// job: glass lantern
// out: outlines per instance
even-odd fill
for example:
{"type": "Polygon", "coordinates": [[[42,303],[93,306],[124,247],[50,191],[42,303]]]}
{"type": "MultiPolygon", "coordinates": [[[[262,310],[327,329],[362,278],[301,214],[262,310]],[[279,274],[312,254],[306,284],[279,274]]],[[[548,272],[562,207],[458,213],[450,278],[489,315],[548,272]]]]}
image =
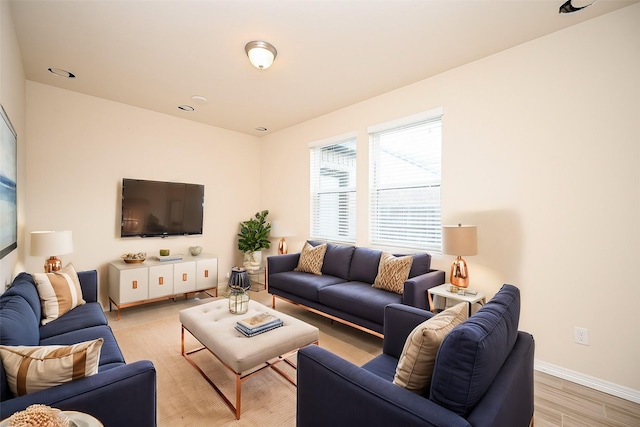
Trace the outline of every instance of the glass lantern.
{"type": "Polygon", "coordinates": [[[229,311],[233,314],[245,314],[248,310],[249,302],[250,298],[248,293],[241,288],[235,288],[231,290],[229,296],[229,311]]]}
{"type": "Polygon", "coordinates": [[[250,279],[245,269],[240,267],[233,267],[229,278],[228,285],[230,290],[229,295],[229,311],[234,314],[243,314],[247,312],[250,298],[248,293],[246,292],[250,287],[250,279]]]}

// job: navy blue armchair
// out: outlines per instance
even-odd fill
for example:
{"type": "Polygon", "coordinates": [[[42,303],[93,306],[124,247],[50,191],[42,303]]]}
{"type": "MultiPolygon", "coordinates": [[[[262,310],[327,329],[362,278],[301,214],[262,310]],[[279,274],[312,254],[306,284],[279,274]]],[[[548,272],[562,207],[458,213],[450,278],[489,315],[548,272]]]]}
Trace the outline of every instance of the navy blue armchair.
{"type": "Polygon", "coordinates": [[[437,354],[430,390],[423,397],[392,383],[395,371],[407,335],[420,323],[434,315],[430,312],[400,304],[390,304],[385,309],[383,353],[364,365],[359,367],[318,346],[308,346],[298,352],[297,427],[334,427],[360,425],[373,426],[448,426],[527,427],[533,418],[533,376],[534,340],[530,334],[517,330],[520,307],[519,289],[511,285],[504,285],[491,301],[470,318],[452,330],[445,338],[437,354]]]}

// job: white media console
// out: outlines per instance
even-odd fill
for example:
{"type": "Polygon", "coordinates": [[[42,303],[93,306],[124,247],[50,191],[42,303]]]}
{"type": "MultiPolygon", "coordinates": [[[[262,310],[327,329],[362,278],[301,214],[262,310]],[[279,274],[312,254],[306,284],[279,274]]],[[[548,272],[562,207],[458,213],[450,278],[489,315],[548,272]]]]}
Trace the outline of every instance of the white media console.
{"type": "Polygon", "coordinates": [[[124,308],[157,301],[182,295],[186,298],[188,294],[210,290],[214,290],[217,297],[218,275],[218,265],[217,258],[206,254],[196,256],[185,255],[181,260],[163,261],[148,258],[144,263],[132,264],[126,263],[122,260],[112,262],[109,266],[109,309],[112,310],[112,304],[117,307],[117,318],[120,319],[120,310],[124,308]]]}

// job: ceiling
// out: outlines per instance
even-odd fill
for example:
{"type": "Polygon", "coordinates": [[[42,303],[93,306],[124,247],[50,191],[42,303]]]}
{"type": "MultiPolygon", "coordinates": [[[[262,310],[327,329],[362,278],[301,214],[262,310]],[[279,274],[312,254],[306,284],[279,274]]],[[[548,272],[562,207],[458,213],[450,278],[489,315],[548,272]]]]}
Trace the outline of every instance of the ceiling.
{"type": "MultiPolygon", "coordinates": [[[[559,14],[558,9],[564,1],[526,0],[365,0],[174,0],[170,1],[150,0],[12,0],[11,8],[26,77],[30,80],[251,135],[262,136],[376,96],[631,4],[638,1],[601,0],[574,14],[559,14]],[[251,65],[244,51],[245,44],[253,39],[271,42],[279,51],[274,63],[268,70],[258,70],[251,65]],[[50,67],[65,69],[77,75],[76,79],[65,79],[47,72],[50,67]],[[192,105],[196,111],[188,112],[179,109],[178,105],[192,105]],[[193,95],[207,98],[206,102],[192,100],[193,95]]],[[[593,0],[572,0],[577,7],[593,0]]]]}

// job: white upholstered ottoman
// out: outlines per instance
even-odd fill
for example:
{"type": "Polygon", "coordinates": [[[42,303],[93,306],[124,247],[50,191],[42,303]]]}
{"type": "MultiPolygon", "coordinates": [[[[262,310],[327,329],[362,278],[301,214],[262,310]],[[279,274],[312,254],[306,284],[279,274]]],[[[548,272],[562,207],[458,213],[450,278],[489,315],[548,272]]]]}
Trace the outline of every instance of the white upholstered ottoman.
{"type": "Polygon", "coordinates": [[[293,366],[286,358],[292,355],[300,348],[310,344],[317,344],[319,335],[317,328],[302,321],[274,310],[254,301],[249,301],[249,308],[247,313],[240,315],[229,313],[227,298],[181,310],[179,316],[182,325],[181,338],[181,353],[201,374],[216,391],[239,419],[241,408],[241,383],[250,376],[270,366],[295,386],[295,381],[275,366],[278,362],[283,361],[293,366]],[[203,349],[207,349],[225,366],[236,375],[236,404],[232,403],[188,355],[203,349]],[[263,312],[266,312],[280,318],[283,322],[283,326],[252,337],[247,337],[235,329],[237,321],[263,312]],[[184,344],[184,333],[186,329],[204,346],[193,350],[185,351],[184,344]]]}

